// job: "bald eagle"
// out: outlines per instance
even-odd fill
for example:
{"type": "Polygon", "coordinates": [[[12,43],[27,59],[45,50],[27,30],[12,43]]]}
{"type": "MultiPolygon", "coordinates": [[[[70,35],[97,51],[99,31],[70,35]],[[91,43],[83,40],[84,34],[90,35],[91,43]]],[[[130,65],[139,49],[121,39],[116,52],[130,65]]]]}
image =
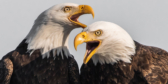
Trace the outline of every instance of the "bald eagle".
{"type": "Polygon", "coordinates": [[[75,40],[74,45],[76,49],[79,44],[81,44],[86,41],[86,52],[84,58],[84,63],[81,68],[81,72],[80,77],[82,84],[167,84],[168,82],[168,52],[159,48],[148,46],[143,45],[133,40],[132,39],[130,35],[123,29],[119,26],[110,22],[100,21],[92,24],[86,28],[79,34],[75,37],[75,40]]]}
{"type": "Polygon", "coordinates": [[[81,23],[78,21],[78,17],[83,14],[92,14],[94,17],[94,13],[93,10],[90,6],[86,5],[80,5],[72,3],[62,3],[64,4],[59,4],[52,7],[41,13],[35,21],[35,22],[31,30],[25,38],[19,45],[16,49],[10,52],[4,56],[0,62],[0,84],[78,84],[79,82],[79,73],[78,66],[73,56],[69,53],[68,46],[68,38],[69,34],[74,28],[81,27],[85,28],[86,26],[87,25],[81,23]]]}

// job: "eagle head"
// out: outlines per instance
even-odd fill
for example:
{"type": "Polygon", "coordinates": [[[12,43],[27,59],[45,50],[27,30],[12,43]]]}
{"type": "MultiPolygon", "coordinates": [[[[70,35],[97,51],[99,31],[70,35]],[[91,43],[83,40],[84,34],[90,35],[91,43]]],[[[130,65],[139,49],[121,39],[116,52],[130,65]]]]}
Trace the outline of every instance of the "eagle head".
{"type": "Polygon", "coordinates": [[[35,21],[35,22],[31,30],[25,39],[26,39],[26,43],[28,43],[28,50],[35,50],[40,49],[45,58],[45,56],[47,56],[43,54],[48,54],[51,49],[52,50],[57,51],[57,55],[58,54],[63,51],[66,56],[69,54],[68,49],[67,51],[68,45],[68,37],[71,31],[75,28],[80,27],[84,28],[87,26],[84,24],[79,22],[78,20],[79,16],[83,15],[84,14],[92,14],[93,18],[94,16],[94,12],[92,8],[88,5],[80,5],[72,3],[62,3],[64,4],[59,4],[51,7],[40,14],[35,21]]]}
{"type": "Polygon", "coordinates": [[[96,22],[90,25],[86,28],[80,33],[75,37],[74,44],[76,50],[78,45],[84,43],[82,42],[86,42],[86,52],[84,58],[84,64],[85,64],[92,58],[94,63],[100,62],[102,64],[106,63],[109,64],[109,63],[113,64],[118,61],[121,60],[125,62],[130,63],[131,57],[131,55],[135,54],[135,46],[134,42],[128,33],[123,29],[119,26],[115,24],[110,22],[101,21],[97,22],[96,22]]]}

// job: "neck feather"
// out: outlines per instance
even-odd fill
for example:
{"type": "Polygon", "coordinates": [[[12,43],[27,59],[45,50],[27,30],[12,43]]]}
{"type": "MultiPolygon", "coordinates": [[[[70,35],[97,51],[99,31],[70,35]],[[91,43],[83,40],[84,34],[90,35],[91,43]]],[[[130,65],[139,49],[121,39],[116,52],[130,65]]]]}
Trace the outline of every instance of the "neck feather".
{"type": "Polygon", "coordinates": [[[49,53],[52,49],[52,51],[54,55],[57,54],[57,55],[61,53],[62,55],[63,51],[66,56],[70,55],[69,54],[68,47],[68,40],[70,32],[73,29],[71,28],[66,28],[59,24],[53,23],[55,24],[51,23],[47,23],[49,24],[35,24],[29,33],[26,37],[26,43],[28,43],[28,50],[34,50],[30,53],[33,53],[33,51],[39,49],[41,50],[41,55],[42,53],[43,57],[49,57],[49,53]]]}

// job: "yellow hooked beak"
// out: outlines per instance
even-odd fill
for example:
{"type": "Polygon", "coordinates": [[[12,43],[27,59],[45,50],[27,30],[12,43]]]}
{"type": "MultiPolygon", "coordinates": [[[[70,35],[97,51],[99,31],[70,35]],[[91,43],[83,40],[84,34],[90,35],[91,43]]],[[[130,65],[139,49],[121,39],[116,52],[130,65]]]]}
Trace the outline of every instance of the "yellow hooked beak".
{"type": "Polygon", "coordinates": [[[79,5],[79,6],[78,10],[68,17],[68,19],[76,25],[82,27],[83,28],[88,27],[86,25],[79,22],[78,19],[79,16],[85,14],[92,14],[93,19],[94,17],[94,12],[92,8],[93,7],[91,7],[88,5],[79,5]],[[76,18],[75,19],[75,20],[72,19],[76,18]]]}
{"type": "Polygon", "coordinates": [[[97,49],[101,44],[101,40],[95,39],[93,38],[95,37],[91,37],[90,34],[89,34],[86,32],[82,32],[80,33],[75,37],[74,42],[74,46],[77,51],[77,46],[85,42],[87,43],[86,50],[84,58],[84,64],[88,63],[88,62],[95,53],[96,53],[97,49]]]}

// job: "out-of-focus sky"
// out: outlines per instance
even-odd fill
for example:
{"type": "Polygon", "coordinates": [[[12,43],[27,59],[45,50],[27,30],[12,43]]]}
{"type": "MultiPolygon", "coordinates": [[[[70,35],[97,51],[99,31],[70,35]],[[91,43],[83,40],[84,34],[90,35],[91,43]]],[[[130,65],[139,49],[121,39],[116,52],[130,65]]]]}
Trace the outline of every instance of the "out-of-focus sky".
{"type": "MultiPolygon", "coordinates": [[[[34,21],[40,13],[52,6],[56,4],[71,2],[71,3],[84,4],[91,5],[95,12],[95,17],[93,20],[91,15],[84,15],[79,18],[80,22],[84,23],[88,25],[96,21],[100,21],[100,20],[113,22],[119,25],[123,28],[131,35],[133,39],[143,44],[153,46],[159,47],[167,51],[168,51],[168,9],[167,11],[168,5],[168,0],[1,0],[0,5],[0,58],[10,51],[14,50],[17,46],[24,38],[28,33],[32,26],[34,22],[34,21]]],[[[83,57],[85,52],[85,44],[78,46],[78,51],[75,51],[74,47],[73,46],[73,40],[75,36],[76,35],[82,31],[82,28],[78,28],[73,30],[70,35],[69,41],[70,53],[74,55],[80,67],[83,61],[83,57]]]]}

